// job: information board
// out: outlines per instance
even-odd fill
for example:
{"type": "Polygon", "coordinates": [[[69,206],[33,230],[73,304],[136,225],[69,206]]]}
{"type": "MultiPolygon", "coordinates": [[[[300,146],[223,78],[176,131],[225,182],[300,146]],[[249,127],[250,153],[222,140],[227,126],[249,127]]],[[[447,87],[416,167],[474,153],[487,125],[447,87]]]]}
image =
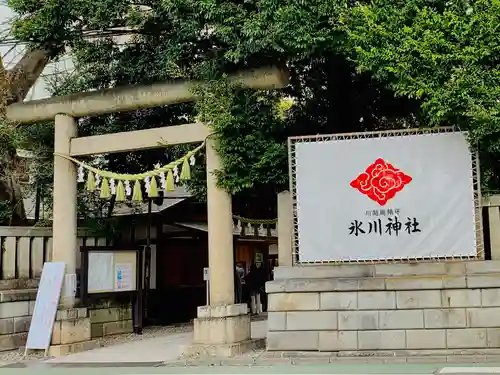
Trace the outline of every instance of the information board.
{"type": "Polygon", "coordinates": [[[128,251],[114,250],[106,251],[100,250],[96,251],[88,250],[88,273],[87,292],[90,294],[131,291],[137,290],[136,270],[137,262],[137,252],[133,251],[128,251]]]}
{"type": "Polygon", "coordinates": [[[65,271],[65,264],[62,262],[45,262],[43,268],[36,298],[35,305],[32,317],[25,348],[35,350],[47,350],[50,344],[53,327],[59,302],[65,271]]]}

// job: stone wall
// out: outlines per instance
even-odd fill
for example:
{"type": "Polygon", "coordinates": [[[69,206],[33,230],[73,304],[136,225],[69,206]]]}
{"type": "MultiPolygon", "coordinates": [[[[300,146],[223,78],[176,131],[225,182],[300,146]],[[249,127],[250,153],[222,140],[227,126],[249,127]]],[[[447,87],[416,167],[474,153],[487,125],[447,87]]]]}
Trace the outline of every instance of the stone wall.
{"type": "Polygon", "coordinates": [[[4,351],[16,349],[25,344],[35,303],[37,280],[13,280],[4,280],[0,281],[0,351],[4,351]],[[13,289],[15,288],[24,288],[22,289],[13,289]]]}
{"type": "MultiPolygon", "coordinates": [[[[100,338],[111,335],[132,332],[132,309],[130,303],[121,303],[105,300],[93,305],[89,308],[80,308],[58,311],[54,327],[51,345],[65,345],[74,341],[75,337],[67,338],[60,335],[64,331],[73,336],[76,331],[86,331],[80,327],[71,330],[70,325],[80,324],[87,324],[90,317],[91,338],[100,338]]],[[[0,280],[0,351],[14,350],[25,345],[33,311],[37,292],[38,280],[22,279],[13,279],[11,280],[0,280]]]]}
{"type": "Polygon", "coordinates": [[[87,307],[79,307],[64,309],[59,308],[56,314],[50,344],[47,355],[56,357],[80,351],[92,349],[98,346],[98,341],[90,341],[90,330],[91,326],[87,307]]]}
{"type": "Polygon", "coordinates": [[[34,301],[36,294],[36,290],[26,290],[24,291],[0,291],[0,351],[16,349],[25,344],[34,307],[34,301]]]}
{"type": "Polygon", "coordinates": [[[132,315],[132,308],[131,303],[121,303],[109,300],[108,300],[93,304],[89,308],[89,313],[91,324],[91,338],[94,339],[116,334],[131,333],[133,330],[132,315]]]}
{"type": "Polygon", "coordinates": [[[500,261],[464,261],[464,262],[404,264],[303,266],[276,268],[274,281],[268,282],[266,288],[269,295],[268,333],[267,348],[272,351],[336,351],[357,354],[367,351],[403,351],[410,353],[464,349],[485,350],[500,348],[500,261]]]}

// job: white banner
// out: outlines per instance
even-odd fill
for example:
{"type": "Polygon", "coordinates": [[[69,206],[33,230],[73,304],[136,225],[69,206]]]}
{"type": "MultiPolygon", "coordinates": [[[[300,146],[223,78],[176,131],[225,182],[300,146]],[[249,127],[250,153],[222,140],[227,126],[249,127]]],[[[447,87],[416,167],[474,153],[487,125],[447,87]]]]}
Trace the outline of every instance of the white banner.
{"type": "Polygon", "coordinates": [[[295,142],[295,189],[297,206],[299,262],[391,259],[464,256],[476,256],[476,235],[472,158],[464,133],[449,132],[356,139],[295,142]]]}

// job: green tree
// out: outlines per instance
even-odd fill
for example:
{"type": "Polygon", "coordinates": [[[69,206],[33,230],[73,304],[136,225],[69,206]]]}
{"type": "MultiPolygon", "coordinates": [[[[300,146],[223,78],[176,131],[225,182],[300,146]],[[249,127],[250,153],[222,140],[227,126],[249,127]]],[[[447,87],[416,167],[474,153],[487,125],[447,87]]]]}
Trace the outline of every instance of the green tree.
{"type": "Polygon", "coordinates": [[[415,98],[420,101],[425,123],[434,126],[456,126],[460,129],[469,131],[472,146],[479,151],[482,164],[483,180],[486,189],[498,189],[500,185],[500,36],[500,0],[457,1],[401,0],[374,0],[369,3],[361,3],[345,14],[342,24],[348,37],[348,44],[353,51],[352,58],[359,71],[368,72],[385,84],[398,96],[415,98]]]}
{"type": "Polygon", "coordinates": [[[20,178],[23,173],[23,160],[17,156],[17,149],[26,144],[27,139],[22,131],[13,123],[6,120],[5,115],[5,107],[13,103],[24,100],[28,92],[40,75],[54,53],[47,47],[30,45],[20,59],[12,69],[6,69],[0,56],[0,223],[19,225],[25,222],[25,214],[20,183],[20,178]]]}
{"type": "MultiPolygon", "coordinates": [[[[33,127],[25,133],[25,128],[6,120],[4,116],[4,107],[25,99],[29,91],[47,65],[77,41],[95,35],[96,31],[117,35],[124,32],[123,28],[133,23],[135,8],[129,6],[130,2],[107,2],[106,6],[95,7],[91,1],[84,2],[44,1],[40,2],[29,0],[10,0],[6,3],[19,15],[12,25],[11,33],[19,42],[28,45],[22,57],[13,68],[7,70],[0,58],[0,203],[0,223],[17,225],[26,223],[21,186],[19,180],[20,167],[23,163],[16,155],[16,149],[20,147],[37,148],[39,135],[47,133],[45,129],[33,127]],[[112,30],[105,29],[104,26],[110,26],[112,30]],[[128,9],[125,13],[117,10],[128,9]],[[111,13],[101,13],[104,11],[111,11],[111,13]]],[[[47,176],[40,174],[40,179],[47,183],[47,176]]],[[[42,145],[41,152],[48,146],[42,145]]]]}
{"type": "MultiPolygon", "coordinates": [[[[140,9],[133,1],[111,0],[96,3],[88,0],[45,0],[41,4],[26,0],[11,0],[10,5],[21,15],[14,28],[17,38],[30,41],[36,46],[51,42],[71,47],[76,60],[77,72],[55,86],[54,95],[129,84],[144,83],[180,78],[213,79],[211,84],[197,88],[203,95],[198,103],[175,105],[90,118],[80,119],[80,134],[84,135],[171,125],[194,121],[198,116],[211,124],[220,137],[224,170],[219,172],[219,184],[235,195],[235,212],[249,216],[275,215],[275,193],[287,186],[286,138],[291,135],[361,131],[419,124],[420,112],[419,101],[403,97],[395,98],[392,91],[366,73],[357,73],[352,62],[347,59],[349,53],[346,34],[341,21],[350,8],[347,0],[316,0],[308,2],[263,0],[239,1],[221,0],[192,0],[144,1],[140,9]],[[237,87],[228,87],[223,78],[224,74],[240,69],[269,64],[286,65],[291,74],[291,84],[284,90],[277,92],[243,90],[237,87]],[[131,30],[127,43],[117,42],[117,28],[131,30]],[[101,31],[101,37],[95,41],[86,37],[87,30],[101,31]],[[284,116],[282,109],[283,100],[293,100],[293,104],[284,116]],[[254,211],[259,208],[270,207],[269,213],[254,211]]],[[[132,172],[151,168],[156,162],[174,157],[184,151],[178,147],[125,155],[119,154],[106,156],[107,167],[114,170],[132,172]]],[[[191,188],[203,198],[203,172],[201,168],[194,172],[200,178],[192,182],[191,188]]]]}

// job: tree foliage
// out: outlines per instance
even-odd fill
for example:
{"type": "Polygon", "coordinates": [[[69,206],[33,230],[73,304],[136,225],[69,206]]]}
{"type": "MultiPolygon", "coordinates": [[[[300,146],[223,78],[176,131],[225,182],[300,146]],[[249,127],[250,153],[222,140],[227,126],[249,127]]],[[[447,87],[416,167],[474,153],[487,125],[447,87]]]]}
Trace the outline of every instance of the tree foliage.
{"type": "Polygon", "coordinates": [[[389,0],[375,0],[367,4],[360,4],[347,14],[344,23],[353,53],[352,57],[360,71],[366,71],[392,89],[396,95],[418,99],[427,125],[435,126],[450,125],[469,131],[472,146],[480,151],[484,171],[485,183],[488,188],[498,189],[500,182],[500,75],[500,0],[452,1],[411,0],[407,1],[389,0]]]}
{"type": "MultiPolygon", "coordinates": [[[[196,88],[201,97],[200,102],[80,119],[80,135],[86,135],[180,124],[202,119],[210,124],[220,140],[219,150],[223,159],[223,169],[218,174],[219,184],[235,195],[235,211],[249,215],[263,214],[255,212],[257,206],[274,207],[275,192],[287,185],[286,138],[292,135],[365,131],[422,126],[456,125],[471,132],[472,145],[478,145],[491,184],[498,187],[500,172],[497,168],[500,145],[498,135],[498,22],[499,0],[477,0],[471,5],[461,1],[399,0],[376,0],[356,3],[348,0],[313,0],[308,2],[293,0],[144,0],[139,4],[131,0],[108,0],[97,2],[86,0],[9,0],[9,5],[21,15],[14,28],[17,37],[38,46],[71,47],[76,64],[76,72],[54,86],[54,95],[170,79],[211,79],[211,83],[196,88]],[[238,69],[271,64],[285,66],[290,70],[290,85],[282,91],[250,91],[228,85],[223,76],[238,69]],[[118,37],[128,30],[125,42],[118,37]],[[98,39],[88,37],[100,34],[98,39]]],[[[168,147],[141,153],[108,155],[105,160],[109,169],[131,173],[150,168],[159,161],[167,161],[183,153],[184,147],[168,147]]],[[[202,164],[193,172],[196,177],[189,187],[203,199],[204,172],[202,164]]]]}
{"type": "Polygon", "coordinates": [[[236,194],[260,185],[270,185],[278,189],[286,184],[287,162],[285,139],[282,131],[285,117],[278,112],[281,104],[279,96],[271,92],[254,92],[230,85],[227,80],[221,79],[199,86],[197,93],[200,98],[196,105],[199,115],[199,120],[210,124],[214,134],[218,139],[217,150],[222,157],[222,169],[216,174],[219,185],[231,193],[236,194]]]}

